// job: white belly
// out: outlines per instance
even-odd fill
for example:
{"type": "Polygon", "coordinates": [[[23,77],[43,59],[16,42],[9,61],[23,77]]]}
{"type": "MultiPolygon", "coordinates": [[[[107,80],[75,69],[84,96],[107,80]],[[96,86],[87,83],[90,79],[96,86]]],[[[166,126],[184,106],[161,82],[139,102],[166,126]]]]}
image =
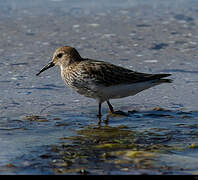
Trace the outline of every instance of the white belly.
{"type": "Polygon", "coordinates": [[[129,96],[132,96],[142,91],[158,84],[160,84],[155,81],[146,81],[148,82],[143,82],[131,84],[126,84],[118,85],[107,87],[105,87],[99,90],[100,97],[101,97],[105,98],[100,101],[104,101],[110,99],[114,99],[121,98],[129,96]]]}

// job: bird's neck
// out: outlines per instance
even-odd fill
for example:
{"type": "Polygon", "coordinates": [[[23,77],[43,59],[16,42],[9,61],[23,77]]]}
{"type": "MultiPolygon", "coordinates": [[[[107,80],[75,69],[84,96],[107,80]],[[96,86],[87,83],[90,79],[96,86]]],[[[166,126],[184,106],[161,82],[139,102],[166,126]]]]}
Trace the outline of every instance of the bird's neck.
{"type": "Polygon", "coordinates": [[[61,70],[61,74],[67,74],[71,72],[73,68],[74,69],[81,61],[72,61],[68,64],[61,64],[60,66],[61,70]]]}

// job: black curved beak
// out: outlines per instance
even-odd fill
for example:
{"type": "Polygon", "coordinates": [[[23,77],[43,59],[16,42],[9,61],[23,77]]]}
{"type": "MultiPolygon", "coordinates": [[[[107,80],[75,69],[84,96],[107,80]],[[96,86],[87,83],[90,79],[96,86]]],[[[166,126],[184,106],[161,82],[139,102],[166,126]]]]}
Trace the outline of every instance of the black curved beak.
{"type": "Polygon", "coordinates": [[[41,69],[39,73],[36,74],[36,76],[37,76],[43,72],[44,71],[56,65],[52,62],[51,62],[49,63],[41,69]]]}

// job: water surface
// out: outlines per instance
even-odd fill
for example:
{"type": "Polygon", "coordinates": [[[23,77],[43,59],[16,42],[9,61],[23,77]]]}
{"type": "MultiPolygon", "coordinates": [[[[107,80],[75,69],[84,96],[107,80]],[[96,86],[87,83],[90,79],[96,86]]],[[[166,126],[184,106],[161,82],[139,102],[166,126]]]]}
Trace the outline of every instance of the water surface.
{"type": "Polygon", "coordinates": [[[197,50],[198,36],[197,29],[198,3],[194,0],[159,1],[155,0],[149,1],[124,1],[119,0],[113,1],[76,1],[62,0],[24,1],[7,0],[9,1],[0,1],[0,52],[1,56],[0,73],[0,174],[197,174],[197,149],[198,145],[197,118],[198,106],[197,95],[198,89],[197,82],[197,50]],[[174,83],[160,85],[140,93],[136,96],[112,101],[115,109],[123,111],[125,115],[109,115],[108,108],[104,103],[102,111],[103,115],[101,125],[98,125],[97,112],[98,105],[94,100],[83,97],[74,92],[64,85],[58,68],[53,68],[36,77],[35,75],[44,65],[48,63],[55,49],[64,45],[69,45],[74,47],[80,52],[81,56],[106,61],[138,71],[149,73],[171,73],[174,83]]]}

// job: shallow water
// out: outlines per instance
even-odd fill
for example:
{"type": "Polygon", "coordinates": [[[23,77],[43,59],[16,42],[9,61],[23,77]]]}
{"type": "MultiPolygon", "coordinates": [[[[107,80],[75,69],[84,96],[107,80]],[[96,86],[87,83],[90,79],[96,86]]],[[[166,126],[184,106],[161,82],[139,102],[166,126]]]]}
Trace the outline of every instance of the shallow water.
{"type": "Polygon", "coordinates": [[[198,35],[197,31],[198,3],[194,0],[159,1],[155,0],[149,1],[99,1],[66,1],[60,0],[26,1],[22,0],[18,1],[0,1],[0,52],[1,56],[0,71],[0,174],[197,174],[198,134],[197,128],[198,108],[197,93],[198,88],[197,83],[197,51],[198,35]],[[56,68],[50,69],[36,78],[35,74],[48,62],[55,49],[64,45],[69,45],[75,47],[83,57],[103,60],[138,71],[150,73],[171,73],[174,83],[161,85],[142,92],[135,96],[111,101],[115,109],[124,112],[120,115],[109,115],[106,103],[102,110],[103,115],[101,124],[98,126],[97,111],[97,105],[95,101],[81,96],[64,86],[60,76],[60,70],[56,68]]]}

